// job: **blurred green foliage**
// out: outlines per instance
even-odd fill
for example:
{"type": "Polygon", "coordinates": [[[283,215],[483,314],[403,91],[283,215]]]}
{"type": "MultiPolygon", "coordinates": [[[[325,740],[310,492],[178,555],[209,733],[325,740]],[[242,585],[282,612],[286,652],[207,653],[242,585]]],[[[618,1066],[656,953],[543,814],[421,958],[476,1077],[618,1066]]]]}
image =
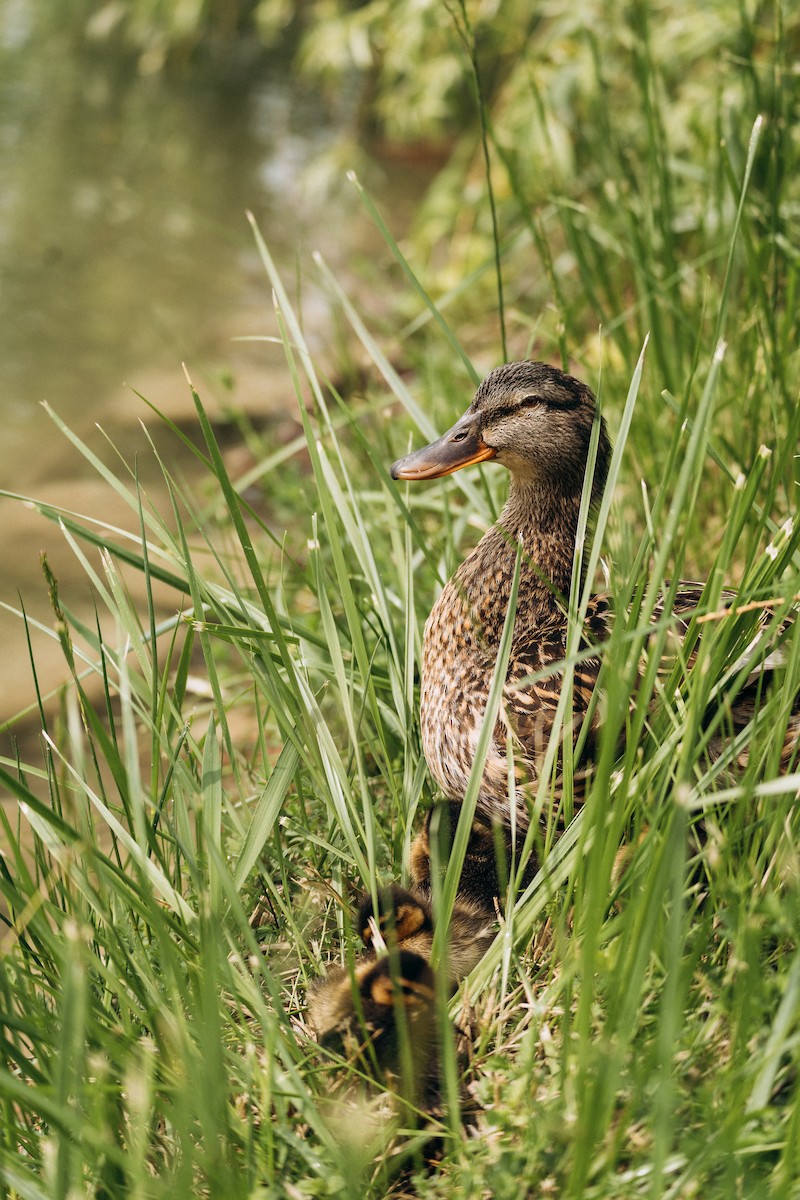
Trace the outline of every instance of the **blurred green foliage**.
{"type": "MultiPolygon", "coordinates": [[[[317,161],[308,189],[341,187],[345,167],[356,166],[369,182],[375,159],[428,166],[432,179],[403,246],[412,268],[481,368],[527,354],[557,360],[581,373],[605,366],[612,386],[627,378],[646,335],[651,339],[645,383],[684,396],[696,369],[699,339],[712,337],[719,315],[715,300],[727,267],[728,239],[754,121],[762,118],[747,196],[746,236],[735,253],[729,303],[746,310],[758,294],[760,316],[739,323],[737,352],[723,366],[728,404],[737,405],[736,438],[720,448],[740,465],[755,453],[761,438],[762,368],[768,362],[777,439],[791,427],[798,351],[794,265],[800,243],[799,132],[796,64],[800,47],[800,8],[778,2],[709,0],[691,7],[645,0],[529,4],[522,0],[304,0],[225,0],[159,5],[150,0],[84,4],[83,35],[98,45],[115,43],[137,57],[139,69],[172,71],[214,64],[239,85],[268,69],[269,56],[280,51],[315,88],[322,89],[347,135],[317,161]]],[[[426,333],[416,297],[382,273],[377,279],[387,337],[398,335],[406,363],[433,376],[451,351],[426,333]]],[[[660,416],[635,438],[645,467],[665,432],[660,416]]]]}
{"type": "MultiPolygon", "coordinates": [[[[556,337],[565,325],[563,309],[583,297],[587,335],[619,328],[620,350],[629,362],[659,307],[654,347],[667,381],[677,387],[674,354],[662,339],[677,340],[683,367],[691,358],[697,324],[694,314],[680,311],[687,273],[703,269],[719,249],[735,201],[730,179],[740,178],[752,123],[759,112],[766,118],[749,200],[765,236],[759,250],[761,272],[779,290],[782,271],[777,259],[798,241],[796,196],[790,190],[780,212],[771,201],[796,152],[799,102],[793,66],[800,43],[800,9],[752,0],[707,0],[688,11],[678,5],[592,0],[576,5],[499,0],[378,0],[356,5],[338,0],[189,0],[168,6],[147,0],[85,4],[84,34],[96,43],[114,40],[138,55],[141,69],[177,69],[213,56],[258,68],[259,55],[280,46],[312,84],[325,88],[332,104],[353,114],[354,140],[397,154],[425,154],[442,164],[414,228],[425,282],[444,293],[492,257],[498,230],[504,252],[504,273],[509,303],[549,309],[545,324],[556,337]],[[618,307],[617,273],[630,275],[630,313],[618,307]],[[536,243],[536,257],[513,251],[518,236],[536,243]],[[485,197],[489,185],[494,188],[496,230],[485,197]],[[640,277],[631,260],[648,265],[640,277]]],[[[470,303],[490,304],[489,293],[473,287],[470,303]]],[[[773,328],[773,354],[787,348],[773,328]]],[[[511,348],[525,351],[522,332],[511,348]]],[[[481,322],[484,306],[472,313],[481,322]]]]}

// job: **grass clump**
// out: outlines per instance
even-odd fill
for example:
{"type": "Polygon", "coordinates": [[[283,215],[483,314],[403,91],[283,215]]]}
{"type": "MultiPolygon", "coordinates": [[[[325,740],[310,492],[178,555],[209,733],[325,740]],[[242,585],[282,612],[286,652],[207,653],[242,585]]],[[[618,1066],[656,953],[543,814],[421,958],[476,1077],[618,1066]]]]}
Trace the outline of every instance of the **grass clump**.
{"type": "MultiPolygon", "coordinates": [[[[675,160],[651,14],[633,83],[641,148],[630,152],[662,196],[641,215],[615,129],[596,117],[597,173],[581,200],[553,191],[538,202],[504,150],[500,108],[484,112],[490,168],[499,174],[497,243],[472,242],[477,271],[454,295],[434,298],[411,248],[387,242],[387,275],[414,319],[393,342],[362,315],[321,262],[317,264],[368,365],[369,388],[344,395],[319,371],[267,247],[256,232],[305,432],[300,487],[306,504],[286,538],[269,527],[270,495],[280,490],[284,459],[265,442],[260,469],[233,480],[197,392],[199,501],[162,458],[168,505],[153,505],[120,455],[113,465],[69,435],[130,510],[133,534],[39,504],[43,517],[60,523],[98,598],[95,624],[80,621],[49,578],[56,628],[72,680],[56,713],[40,696],[41,753],[3,759],[3,899],[0,1177],[10,1196],[384,1196],[405,1186],[427,1195],[610,1197],[795,1195],[798,1163],[799,878],[796,764],[779,775],[779,755],[800,679],[799,629],[782,623],[800,590],[797,512],[796,136],[785,126],[793,101],[770,91],[772,109],[759,110],[746,86],[736,115],[706,89],[685,130],[736,128],[742,150],[699,159],[695,140],[675,160]],[[444,1047],[445,1106],[434,1122],[440,1164],[430,1174],[413,1114],[357,1092],[357,1072],[316,1048],[302,1022],[306,988],[329,960],[352,960],[351,896],[399,876],[415,819],[434,799],[419,745],[415,677],[423,622],[439,585],[499,510],[504,480],[490,467],[408,495],[389,481],[388,466],[413,437],[430,437],[466,405],[474,379],[501,356],[496,312],[482,317],[497,252],[505,287],[503,312],[509,353],[569,359],[597,392],[616,439],[612,479],[587,559],[591,584],[606,567],[619,618],[604,653],[605,732],[588,801],[524,892],[512,887],[497,941],[454,1000],[452,1014],[471,1030],[467,1079],[451,1047],[444,1047]],[[730,703],[754,664],[741,662],[765,606],[776,618],[753,652],[759,661],[780,650],[783,664],[748,728],[711,764],[708,739],[730,733],[730,703]],[[682,574],[708,580],[683,650],[698,649],[694,670],[657,671],[673,625],[655,609],[682,574]],[[707,173],[707,215],[686,243],[677,234],[694,179],[686,162],[707,173]],[[532,263],[553,310],[538,323],[524,281],[532,263]],[[477,1137],[466,1136],[454,1109],[467,1095],[478,1102],[477,1137]],[[130,571],[146,579],[144,607],[131,600],[130,571]],[[739,587],[736,614],[723,612],[724,584],[739,587]],[[476,329],[477,362],[455,335],[476,329]],[[626,871],[614,868],[621,844],[629,847],[626,871]]],[[[790,47],[776,9],[770,78],[782,73],[790,47]]],[[[751,52],[744,75],[756,89],[768,72],[751,52]]]]}

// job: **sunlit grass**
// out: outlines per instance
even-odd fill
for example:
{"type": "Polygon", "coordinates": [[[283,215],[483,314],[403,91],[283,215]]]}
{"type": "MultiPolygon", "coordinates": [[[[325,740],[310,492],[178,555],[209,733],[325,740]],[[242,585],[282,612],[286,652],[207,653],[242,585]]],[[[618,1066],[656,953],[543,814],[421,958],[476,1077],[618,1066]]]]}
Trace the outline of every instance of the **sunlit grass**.
{"type": "MultiPolygon", "coordinates": [[[[97,595],[97,624],[81,624],[50,583],[56,629],[72,681],[57,707],[40,697],[42,752],[34,762],[3,761],[0,970],[4,1062],[0,1069],[0,1177],[12,1197],[387,1196],[393,1180],[418,1174],[419,1194],[596,1197],[792,1195],[800,1168],[800,1107],[797,1094],[800,886],[797,764],[779,777],[778,756],[800,676],[800,631],[780,626],[800,588],[797,512],[797,258],[786,247],[797,202],[789,141],[785,172],[772,183],[769,238],[753,192],[777,150],[775,129],[740,113],[742,157],[719,155],[708,206],[720,219],[685,255],[673,221],[679,178],[657,110],[641,101],[654,192],[664,197],[637,238],[635,211],[588,193],[582,212],[553,195],[547,219],[526,209],[524,181],[487,126],[520,224],[501,259],[514,304],[521,300],[519,245],[573,249],[542,263],[561,324],[525,330],[537,314],[506,311],[510,340],[552,360],[575,355],[574,369],[597,390],[616,443],[612,482],[584,557],[595,585],[606,569],[619,616],[604,655],[604,727],[588,803],[560,840],[544,830],[545,864],[524,892],[513,879],[497,940],[450,1007],[474,1047],[467,1073],[447,1043],[437,1171],[422,1175],[425,1140],[409,1110],[337,1090],[357,1074],[317,1048],[302,1022],[306,988],[332,962],[358,953],[349,918],[353,894],[402,875],[411,832],[434,797],[419,744],[415,682],[423,622],[440,584],[500,509],[505,479],[489,466],[414,491],[391,483],[387,466],[415,439],[430,438],[467,405],[477,370],[454,325],[462,295],[440,306],[424,287],[408,250],[386,236],[403,305],[419,304],[418,321],[391,343],[319,260],[316,264],[369,369],[366,395],[346,394],[321,371],[261,234],[255,230],[304,430],[303,444],[278,453],[265,437],[258,470],[234,480],[197,391],[199,502],[160,459],[170,503],[155,508],[117,459],[114,469],[60,425],[130,511],[132,534],[40,503],[43,518],[59,522],[97,595]],[[785,665],[745,734],[712,766],[705,741],[728,727],[727,707],[753,666],[740,663],[765,605],[776,616],[753,661],[780,649],[785,665]],[[659,595],[695,571],[708,581],[684,654],[702,631],[694,670],[656,671],[672,622],[651,620],[659,595]],[[281,490],[289,452],[297,457],[298,510],[288,533],[272,528],[270,498],[281,490]],[[481,1104],[476,1137],[466,1136],[453,1110],[468,1091],[481,1104]],[[598,338],[586,295],[618,322],[598,338]],[[146,606],[133,603],[126,582],[131,569],[146,579],[146,606]],[[729,582],[739,587],[736,614],[725,613],[720,593],[729,582]],[[729,769],[746,748],[746,768],[729,769]]],[[[606,197],[619,196],[625,156],[597,116],[606,197]]],[[[480,325],[480,342],[500,345],[493,313],[480,325]]],[[[441,912],[453,904],[455,871],[442,885],[441,912]]]]}

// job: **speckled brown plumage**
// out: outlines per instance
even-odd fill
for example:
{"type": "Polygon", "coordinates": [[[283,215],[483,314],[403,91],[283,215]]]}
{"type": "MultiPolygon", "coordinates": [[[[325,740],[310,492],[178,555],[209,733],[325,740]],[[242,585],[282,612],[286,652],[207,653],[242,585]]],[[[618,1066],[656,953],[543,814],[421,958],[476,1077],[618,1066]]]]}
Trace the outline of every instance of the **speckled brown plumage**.
{"type": "MultiPolygon", "coordinates": [[[[776,624],[769,600],[765,605],[759,601],[739,606],[736,592],[726,589],[721,592],[719,611],[701,616],[701,621],[747,619],[741,652],[733,667],[744,667],[748,662],[752,665],[748,677],[731,702],[723,695],[720,702],[726,714],[725,730],[710,737],[706,750],[707,759],[714,761],[726,751],[731,740],[755,718],[774,671],[786,665],[787,653],[783,641],[793,628],[794,616],[787,617],[776,624]],[[757,649],[765,637],[772,648],[765,654],[757,649]]],[[[701,603],[704,587],[703,583],[680,580],[668,609],[674,621],[668,637],[662,673],[670,671],[675,658],[669,655],[680,642],[681,657],[688,671],[694,667],[699,646],[699,638],[690,649],[683,643],[692,619],[701,603]]],[[[800,737],[800,697],[795,695],[776,769],[783,774],[788,770],[796,756],[800,737]]],[[[737,755],[731,776],[745,769],[749,760],[749,746],[745,746],[737,755]]],[[[665,603],[662,595],[657,602],[651,619],[656,622],[665,615],[665,603]]]]}

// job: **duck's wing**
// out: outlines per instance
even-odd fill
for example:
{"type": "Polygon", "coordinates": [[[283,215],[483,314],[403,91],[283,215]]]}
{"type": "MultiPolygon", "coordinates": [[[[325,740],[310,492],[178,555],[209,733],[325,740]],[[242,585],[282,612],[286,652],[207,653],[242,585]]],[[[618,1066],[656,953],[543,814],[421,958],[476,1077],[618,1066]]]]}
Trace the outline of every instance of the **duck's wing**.
{"type": "MultiPolygon", "coordinates": [[[[774,610],[783,600],[768,600],[739,603],[737,591],[725,588],[721,593],[718,610],[701,612],[698,618],[698,637],[687,650],[684,664],[690,669],[694,664],[704,629],[714,622],[749,616],[748,639],[732,666],[737,671],[749,662],[753,663],[752,673],[745,683],[745,687],[786,662],[785,638],[794,623],[794,613],[775,621],[774,610]],[[764,654],[764,642],[768,637],[774,645],[764,654]]],[[[688,633],[691,622],[700,609],[704,585],[698,582],[680,580],[670,603],[665,592],[659,595],[652,617],[654,624],[669,617],[672,649],[676,650],[675,639],[682,645],[688,633]]],[[[670,660],[668,641],[665,665],[671,666],[674,658],[670,660]]]]}
{"type": "MultiPolygon", "coordinates": [[[[503,708],[496,732],[496,740],[503,741],[509,729],[518,743],[524,760],[537,767],[547,748],[565,683],[566,631],[560,612],[550,625],[539,621],[530,639],[518,638],[508,668],[503,708]]],[[[573,741],[578,735],[591,702],[600,668],[600,656],[591,652],[608,636],[610,613],[608,596],[595,594],[590,600],[584,622],[584,634],[580,642],[578,660],[572,666],[572,715],[566,714],[565,723],[572,723],[573,741]]],[[[585,752],[590,756],[593,731],[600,725],[599,715],[594,715],[585,752]]]]}
{"type": "MultiPolygon", "coordinates": [[[[658,669],[658,676],[664,679],[673,669],[677,659],[681,659],[686,670],[693,668],[696,659],[699,640],[695,640],[691,646],[686,642],[692,620],[696,615],[701,602],[704,584],[700,582],[680,580],[672,597],[669,582],[666,590],[659,592],[650,619],[652,626],[667,624],[666,635],[661,647],[658,669]]],[[[726,606],[735,599],[735,592],[727,591],[722,594],[721,601],[726,606]]],[[[651,652],[655,633],[645,648],[643,658],[647,658],[651,652]]]]}
{"type": "MultiPolygon", "coordinates": [[[[738,647],[733,640],[729,671],[736,675],[749,667],[749,673],[740,681],[735,694],[718,698],[724,702],[731,731],[743,730],[754,718],[763,702],[764,689],[776,669],[786,665],[788,658],[787,639],[795,623],[796,610],[776,619],[775,610],[786,606],[783,598],[749,601],[741,601],[736,591],[727,588],[721,593],[719,607],[714,611],[699,612],[704,587],[701,583],[681,580],[669,606],[664,595],[660,596],[653,617],[655,622],[667,616],[671,621],[671,649],[668,641],[659,669],[665,671],[674,667],[675,653],[680,653],[686,669],[691,670],[695,663],[702,638],[713,624],[723,621],[740,622],[732,637],[741,641],[738,647]],[[698,636],[688,645],[683,645],[694,617],[698,636]]],[[[800,734],[800,692],[794,698],[787,726],[779,768],[784,771],[795,754],[800,734]]],[[[711,759],[722,753],[730,739],[721,733],[708,745],[711,759]]],[[[739,767],[744,767],[749,752],[745,749],[739,757],[739,767]]]]}

